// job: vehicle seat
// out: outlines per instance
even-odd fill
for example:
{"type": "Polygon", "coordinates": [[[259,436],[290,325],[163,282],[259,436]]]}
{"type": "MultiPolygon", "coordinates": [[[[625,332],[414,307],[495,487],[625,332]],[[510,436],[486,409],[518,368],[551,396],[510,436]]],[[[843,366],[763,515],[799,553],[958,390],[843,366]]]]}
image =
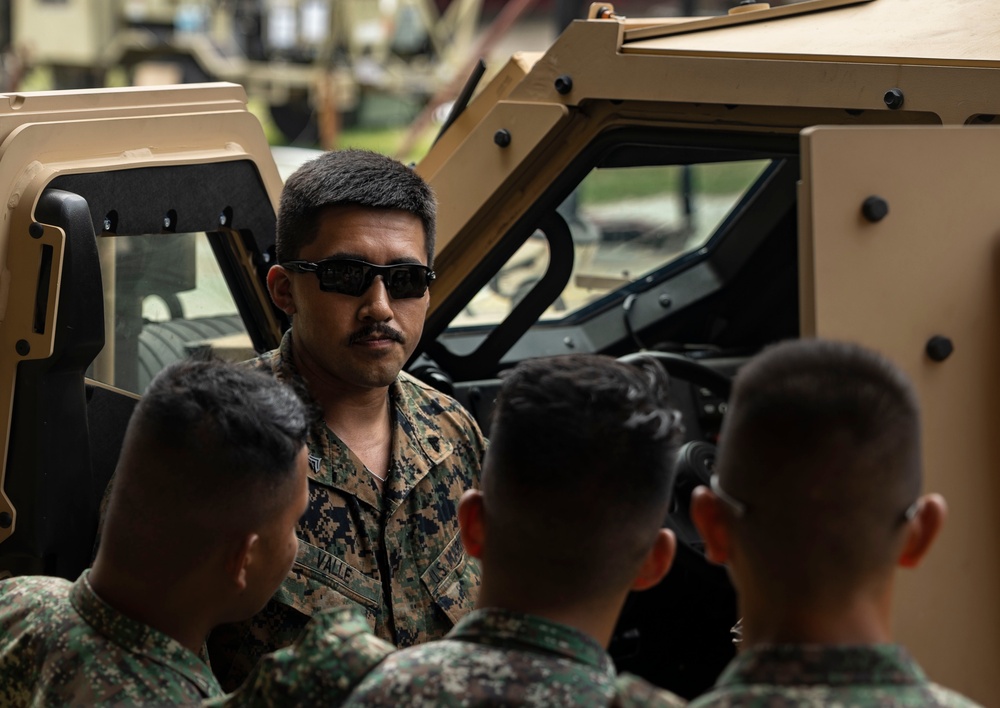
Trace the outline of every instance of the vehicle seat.
{"type": "Polygon", "coordinates": [[[36,220],[61,227],[67,232],[61,272],[52,276],[61,278],[52,356],[47,358],[21,361],[17,367],[6,468],[5,489],[17,512],[15,533],[0,545],[0,574],[49,574],[74,579],[90,562],[102,484],[93,466],[84,373],[104,345],[104,311],[102,281],[95,233],[87,201],[73,193],[50,189],[43,193],[35,210],[36,220]]]}

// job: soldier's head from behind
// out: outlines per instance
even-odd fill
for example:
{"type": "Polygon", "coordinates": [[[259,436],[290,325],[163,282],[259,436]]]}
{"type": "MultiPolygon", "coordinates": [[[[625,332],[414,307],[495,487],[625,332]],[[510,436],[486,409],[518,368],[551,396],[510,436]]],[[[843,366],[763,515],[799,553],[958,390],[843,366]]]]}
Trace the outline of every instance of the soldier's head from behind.
{"type": "Polygon", "coordinates": [[[154,379],[130,418],[91,580],[100,595],[111,602],[143,614],[142,602],[162,602],[161,591],[181,606],[190,603],[188,621],[208,626],[248,618],[265,604],[289,571],[297,549],[296,526],[307,505],[306,411],[294,393],[271,377],[223,362],[185,361],[169,366],[154,379]],[[144,587],[147,598],[133,596],[144,587]]]}
{"type": "Polygon", "coordinates": [[[682,431],[679,414],[667,400],[668,379],[661,366],[651,358],[631,365],[593,354],[523,361],[504,377],[496,401],[481,490],[465,493],[459,511],[463,542],[470,553],[482,560],[483,580],[479,606],[496,606],[541,615],[573,607],[611,614],[605,642],[629,589],[646,589],[660,581],[672,562],[675,542],[672,533],[662,528],[668,511],[674,458],[682,431]]]}
{"type": "Polygon", "coordinates": [[[292,319],[293,356],[308,380],[324,379],[340,391],[379,388],[390,385],[419,342],[428,306],[435,238],[436,201],[430,188],[412,169],[384,155],[362,150],[331,151],[303,165],[287,180],[281,196],[277,227],[277,264],[268,272],[268,286],[273,302],[292,319]]]}
{"type": "Polygon", "coordinates": [[[738,373],[722,433],[714,489],[699,488],[693,501],[692,515],[704,539],[710,559],[727,564],[741,598],[745,637],[753,642],[758,612],[764,606],[817,620],[801,637],[783,636],[782,641],[820,641],[824,637],[810,635],[826,613],[837,613],[858,603],[885,606],[895,566],[915,566],[923,557],[944,521],[945,503],[938,495],[921,496],[922,475],[919,404],[907,376],[883,356],[854,344],[819,340],[785,342],[764,351],[738,373]]]}

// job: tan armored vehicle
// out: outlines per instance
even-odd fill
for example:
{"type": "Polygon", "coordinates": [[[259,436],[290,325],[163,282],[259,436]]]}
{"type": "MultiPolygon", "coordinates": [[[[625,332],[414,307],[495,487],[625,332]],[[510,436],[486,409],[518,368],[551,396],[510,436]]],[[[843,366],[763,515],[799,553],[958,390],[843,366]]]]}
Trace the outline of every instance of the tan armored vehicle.
{"type": "MultiPolygon", "coordinates": [[[[429,0],[195,0],[6,0],[10,5],[10,43],[28,68],[47,68],[59,89],[104,86],[112,70],[123,69],[129,83],[156,84],[219,80],[241,83],[251,96],[269,105],[274,121],[290,142],[308,135],[314,142],[318,128],[314,116],[356,118],[363,95],[372,91],[426,101],[466,66],[480,15],[482,0],[452,0],[444,4],[429,0]]],[[[0,30],[0,51],[7,45],[0,30]]]]}
{"type": "MultiPolygon", "coordinates": [[[[544,54],[514,56],[464,109],[416,168],[432,182],[442,202],[432,308],[412,372],[453,393],[485,421],[499,370],[525,357],[592,351],[624,356],[642,349],[660,352],[674,374],[692,443],[712,442],[724,414],[729,375],[763,346],[782,338],[820,335],[859,341],[891,355],[916,381],[924,408],[927,487],[948,497],[952,514],[940,543],[922,569],[905,575],[898,588],[895,632],[935,679],[986,704],[1000,703],[1000,514],[1000,438],[993,429],[1000,415],[1000,200],[996,196],[1000,131],[990,125],[1000,110],[1000,10],[992,0],[817,0],[773,8],[755,2],[724,18],[622,19],[611,4],[597,4],[544,54]]],[[[261,278],[273,259],[274,212],[281,181],[239,86],[213,85],[165,89],[6,95],[0,99],[0,350],[0,429],[5,430],[0,507],[0,572],[75,575],[89,560],[99,498],[113,466],[129,409],[153,373],[169,361],[205,347],[236,359],[275,345],[286,322],[269,304],[261,278]]],[[[689,696],[708,685],[732,651],[727,630],[734,618],[733,594],[722,571],[705,564],[685,514],[686,494],[703,478],[712,448],[694,446],[679,482],[677,508],[668,520],[686,545],[666,584],[629,602],[612,650],[620,664],[689,696]]]]}

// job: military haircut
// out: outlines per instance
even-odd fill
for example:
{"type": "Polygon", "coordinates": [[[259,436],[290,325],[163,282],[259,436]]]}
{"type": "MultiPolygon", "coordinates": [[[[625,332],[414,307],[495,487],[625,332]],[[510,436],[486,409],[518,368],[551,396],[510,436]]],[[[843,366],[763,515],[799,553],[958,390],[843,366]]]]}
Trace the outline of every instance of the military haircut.
{"type": "Polygon", "coordinates": [[[279,263],[298,258],[302,249],[316,238],[321,214],[329,207],[354,206],[367,208],[405,211],[419,218],[424,228],[428,266],[432,265],[436,231],[436,199],[429,185],[412,169],[392,158],[367,150],[350,149],[327,152],[301,166],[287,180],[281,195],[277,221],[276,252],[279,263]]]}
{"type": "Polygon", "coordinates": [[[297,459],[305,443],[308,427],[305,406],[290,388],[261,372],[218,361],[183,360],[166,368],[155,377],[132,414],[115,478],[102,545],[126,548],[130,541],[176,547],[177,554],[192,554],[192,548],[207,548],[214,540],[243,535],[268,522],[294,499],[297,459]]]}
{"type": "Polygon", "coordinates": [[[674,458],[683,431],[679,414],[668,402],[668,377],[658,362],[649,358],[630,365],[598,355],[574,355],[523,361],[503,378],[493,415],[490,444],[482,477],[487,535],[484,561],[510,575],[530,578],[540,597],[594,599],[628,587],[661,527],[668,511],[674,458]]]}
{"type": "Polygon", "coordinates": [[[895,566],[906,510],[919,497],[921,484],[920,425],[918,400],[906,375],[882,355],[854,344],[813,339],[784,342],[764,351],[744,367],[737,376],[721,436],[718,472],[721,489],[747,506],[734,527],[758,576],[773,584],[773,593],[793,592],[796,596],[833,597],[895,566]]]}

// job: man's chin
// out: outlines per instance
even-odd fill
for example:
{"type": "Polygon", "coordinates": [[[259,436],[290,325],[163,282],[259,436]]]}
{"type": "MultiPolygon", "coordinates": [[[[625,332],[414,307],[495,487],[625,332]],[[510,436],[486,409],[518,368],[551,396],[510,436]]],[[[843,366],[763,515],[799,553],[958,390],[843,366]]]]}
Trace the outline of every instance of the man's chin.
{"type": "Polygon", "coordinates": [[[359,367],[345,380],[365,388],[384,388],[390,386],[396,379],[402,367],[402,363],[379,362],[379,365],[359,367]]]}
{"type": "Polygon", "coordinates": [[[391,385],[396,379],[398,375],[398,370],[396,373],[390,376],[389,375],[369,378],[359,384],[368,388],[385,388],[391,385]]]}

